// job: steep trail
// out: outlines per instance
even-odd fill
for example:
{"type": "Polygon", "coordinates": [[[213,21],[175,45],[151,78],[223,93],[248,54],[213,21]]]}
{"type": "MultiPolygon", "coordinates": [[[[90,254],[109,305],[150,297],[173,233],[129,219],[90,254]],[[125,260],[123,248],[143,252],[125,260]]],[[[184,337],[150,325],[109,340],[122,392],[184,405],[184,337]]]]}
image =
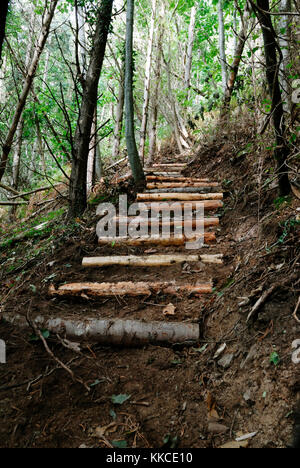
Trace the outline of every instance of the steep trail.
{"type": "MultiPolygon", "coordinates": [[[[98,300],[103,303],[94,315],[74,316],[35,316],[35,323],[53,332],[62,332],[69,338],[87,338],[102,344],[130,346],[149,344],[168,345],[176,343],[197,343],[201,335],[199,323],[199,310],[212,297],[216,271],[220,275],[223,263],[223,255],[216,246],[217,241],[216,232],[219,227],[218,210],[223,207],[223,195],[219,183],[208,179],[183,177],[181,172],[187,168],[185,163],[172,163],[168,161],[145,169],[147,176],[147,186],[144,193],[137,194],[136,202],[143,203],[147,211],[147,216],[139,220],[140,226],[144,226],[151,235],[151,228],[157,232],[155,236],[133,238],[129,236],[103,237],[98,239],[98,245],[115,250],[112,254],[84,257],[82,263],[87,279],[80,282],[75,278],[58,285],[50,285],[49,296],[71,304],[82,301],[98,300]],[[120,307],[114,313],[103,311],[102,305],[109,304],[109,300],[128,301],[132,298],[128,310],[124,317],[124,302],[120,302],[120,307]],[[135,312],[137,298],[145,303],[157,308],[149,313],[148,306],[143,314],[135,312]],[[204,206],[204,217],[197,225],[195,216],[200,207],[204,206]],[[178,208],[170,219],[170,206],[175,203],[178,208]],[[204,245],[199,247],[193,244],[204,236],[204,245]],[[189,219],[183,217],[187,206],[191,210],[189,219]],[[105,282],[101,281],[104,270],[107,274],[105,282]],[[162,236],[162,231],[166,228],[167,235],[162,236]],[[187,315],[185,308],[193,310],[187,315]],[[162,307],[162,313],[157,311],[158,306],[162,307]],[[162,304],[153,304],[154,299],[162,304]],[[202,232],[197,230],[199,226],[203,228],[202,232]],[[113,274],[117,268],[119,275],[113,274]],[[185,236],[188,227],[189,236],[185,236]]],[[[124,219],[117,214],[116,221],[120,235],[120,229],[131,225],[134,217],[124,219]]]]}

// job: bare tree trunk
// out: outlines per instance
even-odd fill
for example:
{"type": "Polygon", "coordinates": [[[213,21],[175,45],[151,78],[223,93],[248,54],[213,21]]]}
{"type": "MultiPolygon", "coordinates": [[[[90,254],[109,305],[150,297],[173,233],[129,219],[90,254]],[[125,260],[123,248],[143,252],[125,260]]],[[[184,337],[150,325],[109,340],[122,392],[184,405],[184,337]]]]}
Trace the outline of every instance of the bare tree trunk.
{"type": "Polygon", "coordinates": [[[97,24],[95,33],[89,67],[87,72],[80,111],[80,115],[75,133],[72,166],[70,181],[69,196],[70,201],[68,215],[69,219],[82,215],[86,208],[87,200],[86,186],[88,157],[90,146],[91,132],[96,104],[97,100],[98,86],[102,68],[106,46],[112,15],[113,0],[102,0],[97,17],[97,24]]]}
{"type": "Polygon", "coordinates": [[[124,66],[124,61],[123,61],[120,75],[119,88],[117,105],[116,114],[116,120],[114,132],[114,140],[112,154],[112,158],[115,159],[118,157],[120,150],[121,137],[123,124],[124,106],[124,79],[125,75],[124,66]]]}
{"type": "Polygon", "coordinates": [[[151,118],[149,132],[149,152],[147,165],[151,165],[152,164],[157,145],[157,131],[158,109],[158,101],[160,84],[161,72],[162,50],[162,43],[164,32],[164,28],[162,24],[161,18],[160,18],[158,27],[157,54],[155,68],[154,88],[152,98],[151,114],[151,118]]]}
{"type": "Polygon", "coordinates": [[[2,4],[0,10],[0,60],[1,62],[2,54],[2,48],[5,35],[5,30],[7,14],[8,12],[9,0],[2,0],[2,4]]]}
{"type": "Polygon", "coordinates": [[[191,69],[192,65],[193,49],[194,39],[195,25],[197,9],[194,5],[191,10],[190,19],[189,32],[188,41],[188,45],[186,57],[185,76],[184,82],[184,86],[186,89],[188,95],[188,90],[190,86],[191,80],[191,69]]]}
{"type": "Polygon", "coordinates": [[[291,188],[288,175],[288,168],[286,162],[287,157],[289,153],[289,148],[285,136],[285,127],[283,106],[279,81],[279,65],[277,58],[278,45],[276,41],[276,35],[270,14],[270,9],[269,0],[257,0],[257,6],[255,6],[255,12],[261,26],[263,35],[266,61],[266,73],[270,96],[272,101],[272,109],[271,109],[276,139],[276,146],[274,152],[274,156],[277,162],[278,175],[280,195],[284,196],[290,193],[291,188]]]}
{"type": "Polygon", "coordinates": [[[231,66],[231,70],[225,91],[223,105],[221,111],[221,118],[225,118],[228,114],[230,109],[230,103],[236,80],[245,45],[247,38],[250,17],[251,13],[251,9],[246,1],[245,12],[242,21],[241,29],[239,34],[237,43],[236,48],[234,52],[234,58],[233,63],[231,66]]]}
{"type": "Polygon", "coordinates": [[[51,24],[58,1],[59,0],[51,0],[49,9],[45,17],[44,23],[32,61],[30,65],[16,109],[11,126],[5,141],[2,147],[2,156],[0,166],[0,182],[4,174],[15,134],[24,108],[26,103],[26,100],[33,82],[36,72],[39,60],[43,51],[49,32],[51,24]]]}
{"type": "Polygon", "coordinates": [[[93,186],[95,178],[95,164],[96,160],[97,144],[97,109],[95,108],[94,116],[91,131],[92,136],[90,144],[90,148],[88,157],[87,172],[87,196],[91,193],[93,186]]]}
{"type": "MultiPolygon", "coordinates": [[[[282,53],[282,61],[280,65],[280,73],[279,77],[282,95],[284,111],[288,112],[291,108],[290,90],[290,86],[288,76],[289,72],[288,67],[290,59],[290,46],[291,30],[291,26],[292,18],[288,15],[282,14],[282,17],[280,17],[279,26],[279,30],[278,34],[279,38],[279,43],[282,53]]],[[[281,0],[280,9],[281,12],[290,12],[292,7],[291,0],[281,0]]]]}
{"type": "Polygon", "coordinates": [[[133,34],[134,12],[134,0],[127,0],[127,7],[126,30],[126,47],[125,70],[125,102],[126,120],[125,118],[126,126],[126,141],[129,160],[134,180],[137,188],[142,188],[145,184],[145,178],[141,161],[138,152],[135,138],[134,123],[133,85],[133,34]]]}
{"type": "Polygon", "coordinates": [[[222,85],[224,94],[225,94],[227,86],[227,78],[228,76],[227,65],[225,49],[225,38],[224,19],[223,4],[223,0],[219,0],[218,6],[218,10],[219,32],[219,49],[221,66],[222,74],[222,85]]]}
{"type": "Polygon", "coordinates": [[[151,64],[153,45],[154,27],[155,23],[156,11],[156,0],[152,0],[152,14],[151,18],[149,35],[147,55],[145,70],[144,95],[143,109],[142,116],[142,121],[140,133],[140,140],[139,155],[142,162],[144,163],[145,155],[145,146],[146,134],[148,119],[149,98],[150,94],[150,82],[151,64]]]}

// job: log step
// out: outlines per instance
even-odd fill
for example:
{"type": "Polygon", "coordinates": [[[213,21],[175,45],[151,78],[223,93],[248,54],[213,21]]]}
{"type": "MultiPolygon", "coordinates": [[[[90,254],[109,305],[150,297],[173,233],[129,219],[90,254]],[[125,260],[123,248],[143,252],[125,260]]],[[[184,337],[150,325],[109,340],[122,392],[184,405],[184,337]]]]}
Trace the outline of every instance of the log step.
{"type": "Polygon", "coordinates": [[[148,182],[146,186],[148,190],[149,189],[162,189],[183,188],[194,187],[201,188],[210,187],[208,188],[215,187],[220,187],[220,184],[215,182],[164,182],[158,183],[152,182],[148,182]]]}
{"type": "Polygon", "coordinates": [[[144,168],[144,173],[153,175],[158,176],[176,176],[180,177],[181,175],[181,169],[175,170],[173,167],[172,171],[165,171],[152,169],[148,168],[144,168]]]}
{"type": "MultiPolygon", "coordinates": [[[[113,319],[99,319],[91,317],[85,317],[82,319],[72,319],[53,317],[48,318],[40,315],[32,320],[38,328],[48,330],[54,334],[60,334],[71,340],[84,340],[106,346],[139,347],[151,344],[161,346],[169,346],[173,344],[182,343],[186,345],[195,345],[200,339],[200,329],[198,323],[186,323],[155,321],[148,321],[113,319]]],[[[17,325],[21,328],[27,329],[29,325],[25,317],[17,316],[12,314],[4,313],[3,318],[9,323],[17,325]]]]}
{"type": "MultiPolygon", "coordinates": [[[[98,238],[98,245],[104,245],[111,244],[114,246],[147,246],[151,245],[170,246],[183,246],[189,242],[195,242],[198,240],[203,240],[203,236],[197,236],[190,238],[190,239],[183,235],[174,237],[174,236],[164,238],[162,237],[137,238],[125,237],[102,237],[98,238]]],[[[204,244],[212,244],[216,242],[216,237],[215,233],[211,232],[204,232],[204,244]]]]}
{"type": "Polygon", "coordinates": [[[212,284],[208,283],[195,285],[176,285],[175,283],[167,282],[120,282],[118,283],[73,283],[62,285],[56,289],[53,284],[49,287],[49,294],[52,296],[82,296],[80,295],[96,297],[132,296],[130,297],[141,296],[149,296],[154,294],[177,295],[179,294],[194,295],[212,294],[212,284]]]}
{"type": "Polygon", "coordinates": [[[183,202],[179,201],[171,203],[165,202],[155,203],[157,202],[142,202],[152,212],[168,212],[172,209],[172,205],[176,205],[181,206],[181,209],[183,212],[184,208],[189,209],[195,210],[199,209],[199,204],[203,204],[204,211],[216,210],[223,207],[223,202],[220,200],[204,200],[196,202],[195,201],[189,202],[183,202]]]}
{"type": "Polygon", "coordinates": [[[219,192],[219,187],[214,187],[210,186],[212,187],[191,187],[175,188],[171,188],[153,189],[147,190],[143,193],[176,193],[215,193],[214,191],[218,190],[219,192]]]}
{"type": "Polygon", "coordinates": [[[182,163],[174,163],[170,164],[164,163],[160,163],[158,164],[154,164],[153,163],[152,168],[156,169],[159,168],[165,168],[169,169],[178,168],[182,169],[186,167],[186,164],[182,163]]]}
{"type": "Polygon", "coordinates": [[[173,182],[171,181],[178,182],[209,182],[210,179],[206,178],[201,179],[197,178],[195,178],[181,177],[180,175],[173,177],[175,176],[160,176],[150,175],[145,177],[147,181],[168,182],[173,182]]]}
{"type": "Polygon", "coordinates": [[[223,254],[213,255],[196,255],[174,254],[170,254],[168,255],[160,255],[138,256],[116,256],[83,258],[82,266],[86,268],[93,268],[116,265],[140,267],[173,266],[171,265],[177,264],[199,262],[211,264],[223,264],[223,254]]]}
{"type": "MultiPolygon", "coordinates": [[[[204,218],[203,223],[200,222],[195,219],[189,220],[184,220],[184,218],[173,218],[170,220],[166,221],[162,219],[152,218],[140,218],[138,222],[140,226],[166,226],[170,225],[171,228],[185,226],[195,228],[200,225],[204,224],[204,227],[210,227],[219,226],[220,222],[219,218],[215,217],[210,218],[204,218]]],[[[128,218],[116,217],[118,218],[113,218],[113,222],[116,222],[116,224],[122,225],[131,223],[132,221],[136,221],[136,217],[126,217],[128,218]]]]}
{"type": "Polygon", "coordinates": [[[206,194],[200,193],[155,193],[151,194],[145,193],[138,193],[137,196],[137,202],[144,201],[168,201],[170,200],[189,201],[216,200],[223,200],[223,193],[204,193],[206,194]]]}

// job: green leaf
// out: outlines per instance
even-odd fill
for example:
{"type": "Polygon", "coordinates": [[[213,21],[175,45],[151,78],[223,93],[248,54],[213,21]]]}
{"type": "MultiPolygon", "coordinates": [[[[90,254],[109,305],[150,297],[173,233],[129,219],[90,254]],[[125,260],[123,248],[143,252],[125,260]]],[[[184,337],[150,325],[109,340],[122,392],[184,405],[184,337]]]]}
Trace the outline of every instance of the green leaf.
{"type": "MultiPolygon", "coordinates": [[[[40,329],[42,336],[46,339],[48,339],[50,336],[50,332],[48,330],[44,329],[42,329],[41,331],[40,329]]],[[[34,334],[32,334],[29,339],[31,342],[35,342],[40,340],[40,337],[34,334]]]]}
{"type": "Polygon", "coordinates": [[[117,448],[123,449],[121,448],[127,448],[128,444],[127,446],[127,441],[125,440],[121,440],[119,441],[113,441],[111,442],[114,447],[117,448]]]}
{"type": "Polygon", "coordinates": [[[111,398],[112,403],[115,404],[122,405],[123,403],[131,398],[131,395],[124,394],[121,394],[117,395],[113,395],[111,398]]]}
{"type": "Polygon", "coordinates": [[[273,352],[270,357],[270,362],[274,364],[276,367],[280,361],[280,358],[277,352],[273,352]]]}

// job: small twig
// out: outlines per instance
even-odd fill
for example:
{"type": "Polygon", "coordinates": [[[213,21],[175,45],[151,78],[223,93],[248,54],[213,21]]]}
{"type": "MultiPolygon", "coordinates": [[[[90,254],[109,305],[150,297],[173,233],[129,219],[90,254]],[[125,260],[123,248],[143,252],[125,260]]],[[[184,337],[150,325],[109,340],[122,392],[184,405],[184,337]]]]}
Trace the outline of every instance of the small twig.
{"type": "Polygon", "coordinates": [[[90,392],[90,387],[81,379],[75,376],[74,372],[58,358],[54,355],[54,354],[50,349],[46,340],[39,329],[36,326],[30,319],[29,316],[29,311],[28,309],[26,316],[27,321],[28,323],[34,331],[36,335],[40,338],[43,344],[45,349],[51,358],[70,375],[73,381],[76,381],[82,384],[87,391],[90,392]]]}
{"type": "Polygon", "coordinates": [[[246,323],[248,322],[251,317],[264,303],[267,299],[273,292],[278,286],[278,284],[274,285],[266,291],[263,294],[260,298],[255,304],[249,313],[247,318],[246,323]]]}
{"type": "Polygon", "coordinates": [[[300,296],[299,296],[297,304],[293,313],[293,317],[299,324],[300,322],[300,320],[297,316],[297,312],[300,305],[300,296]]]}

